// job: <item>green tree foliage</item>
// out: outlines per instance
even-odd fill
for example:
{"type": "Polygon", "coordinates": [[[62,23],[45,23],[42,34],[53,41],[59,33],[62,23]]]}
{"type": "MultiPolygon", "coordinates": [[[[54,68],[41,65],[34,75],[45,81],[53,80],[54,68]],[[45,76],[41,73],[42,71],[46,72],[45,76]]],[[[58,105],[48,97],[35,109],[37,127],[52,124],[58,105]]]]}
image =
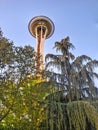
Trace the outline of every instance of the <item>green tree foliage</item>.
{"type": "Polygon", "coordinates": [[[0,35],[0,130],[59,130],[98,130],[98,110],[97,93],[97,89],[94,83],[94,77],[98,78],[98,74],[93,71],[94,67],[98,66],[98,60],[92,60],[89,56],[83,55],[76,57],[72,54],[70,50],[75,48],[68,37],[60,41],[55,43],[55,47],[57,52],[61,53],[58,55],[51,54],[47,54],[46,59],[46,69],[44,74],[42,78],[38,78],[36,74],[36,66],[35,68],[36,62],[36,55],[34,49],[30,46],[18,47],[14,46],[13,42],[3,36],[1,30],[0,35]]]}
{"type": "Polygon", "coordinates": [[[17,47],[12,44],[14,43],[10,41],[6,38],[2,36],[2,32],[0,35],[0,77],[1,77],[0,79],[4,78],[8,79],[12,79],[15,80],[19,78],[20,80],[20,78],[24,78],[28,75],[30,75],[30,73],[34,74],[35,72],[35,52],[33,47],[32,49],[32,47],[28,45],[28,46],[21,47],[17,47]]]}
{"type": "Polygon", "coordinates": [[[67,106],[67,111],[68,117],[70,128],[70,130],[88,130],[86,129],[93,130],[98,130],[98,114],[96,110],[90,103],[82,101],[78,101],[76,102],[68,103],[67,106]]]}
{"type": "Polygon", "coordinates": [[[13,42],[6,38],[2,36],[2,31],[0,31],[0,109],[0,121],[2,121],[11,111],[13,107],[14,106],[18,96],[20,87],[23,82],[23,81],[26,77],[30,77],[30,76],[35,74],[35,53],[34,49],[30,46],[29,45],[24,47],[15,47],[13,43],[13,42]]]}
{"type": "Polygon", "coordinates": [[[67,38],[61,40],[60,42],[56,42],[55,45],[56,51],[61,53],[59,54],[47,54],[46,57],[46,63],[47,61],[46,68],[46,77],[48,77],[48,80],[52,81],[56,87],[54,92],[47,96],[47,98],[46,98],[49,102],[46,111],[47,126],[47,130],[62,130],[60,129],[69,130],[97,130],[98,128],[98,115],[97,110],[98,110],[97,106],[98,90],[95,85],[94,82],[94,78],[98,78],[98,74],[94,72],[94,68],[98,66],[98,61],[96,60],[92,60],[89,56],[83,55],[76,57],[70,52],[70,49],[74,49],[75,48],[71,42],[70,44],[70,40],[69,37],[65,37],[67,38]],[[95,102],[91,101],[95,100],[95,102]],[[84,100],[82,101],[79,100],[84,100]]]}
{"type": "Polygon", "coordinates": [[[92,104],[96,109],[98,113],[98,100],[94,100],[92,103],[92,104]]]}
{"type": "Polygon", "coordinates": [[[47,107],[46,112],[46,119],[48,120],[45,120],[47,125],[46,125],[47,130],[49,129],[50,130],[64,130],[62,129],[67,130],[89,130],[87,129],[92,130],[98,130],[98,114],[96,110],[89,102],[85,101],[76,101],[70,102],[66,104],[58,102],[52,102],[50,101],[47,107]]]}
{"type": "Polygon", "coordinates": [[[12,129],[19,130],[23,130],[25,129],[30,130],[34,129],[35,130],[40,130],[39,126],[43,129],[43,124],[41,124],[41,123],[44,118],[44,113],[43,111],[46,105],[43,101],[45,98],[49,93],[51,89],[50,83],[43,80],[39,79],[36,78],[35,70],[35,66],[36,58],[34,49],[31,46],[19,47],[14,46],[13,42],[10,42],[7,38],[3,37],[2,33],[1,32],[0,39],[0,87],[0,130],[7,129],[5,130],[12,129]]]}
{"type": "MultiPolygon", "coordinates": [[[[12,107],[11,107],[10,111],[7,116],[4,117],[1,122],[1,126],[4,126],[4,128],[9,129],[23,130],[25,129],[30,130],[34,129],[35,130],[40,130],[40,127],[43,130],[44,125],[43,124],[43,120],[45,119],[45,115],[44,110],[46,107],[47,102],[45,101],[45,97],[49,94],[52,86],[51,87],[50,83],[46,82],[43,80],[32,78],[24,78],[26,79],[22,80],[18,90],[17,94],[12,107]]],[[[9,103],[5,103],[5,104],[7,108],[8,106],[6,104],[8,104],[9,103]]],[[[9,100],[11,101],[10,97],[9,100]]]]}
{"type": "Polygon", "coordinates": [[[46,62],[47,62],[46,66],[46,70],[48,70],[50,74],[48,77],[49,78],[53,80],[53,78],[58,87],[63,88],[63,90],[67,91],[68,95],[68,100],[76,100],[86,98],[86,96],[90,96],[88,97],[91,98],[98,96],[96,94],[96,87],[94,83],[94,78],[98,78],[98,74],[94,72],[94,68],[97,67],[98,67],[98,61],[96,60],[92,60],[89,56],[83,55],[79,56],[75,58],[75,57],[70,51],[70,49],[74,49],[75,48],[71,42],[70,44],[70,40],[69,37],[65,37],[67,38],[63,39],[59,42],[55,42],[55,47],[57,52],[59,52],[61,53],[56,55],[52,54],[47,54],[46,57],[46,62]],[[56,72],[54,71],[53,70],[55,67],[57,70],[56,72]],[[50,70],[52,67],[52,71],[50,71],[50,70]],[[87,93],[85,96],[85,92],[87,93]]]}

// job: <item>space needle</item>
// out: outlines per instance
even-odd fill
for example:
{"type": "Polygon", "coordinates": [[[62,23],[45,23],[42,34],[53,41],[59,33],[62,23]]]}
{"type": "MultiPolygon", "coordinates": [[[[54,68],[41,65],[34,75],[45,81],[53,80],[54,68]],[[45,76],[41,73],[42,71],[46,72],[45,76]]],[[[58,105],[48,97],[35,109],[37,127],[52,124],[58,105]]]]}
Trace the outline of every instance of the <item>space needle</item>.
{"type": "Polygon", "coordinates": [[[38,72],[42,72],[40,71],[44,70],[44,46],[45,40],[49,38],[53,35],[54,31],[54,24],[51,19],[45,16],[37,16],[33,18],[30,20],[28,27],[29,29],[29,31],[34,38],[36,38],[36,49],[37,55],[36,70],[38,72]]]}

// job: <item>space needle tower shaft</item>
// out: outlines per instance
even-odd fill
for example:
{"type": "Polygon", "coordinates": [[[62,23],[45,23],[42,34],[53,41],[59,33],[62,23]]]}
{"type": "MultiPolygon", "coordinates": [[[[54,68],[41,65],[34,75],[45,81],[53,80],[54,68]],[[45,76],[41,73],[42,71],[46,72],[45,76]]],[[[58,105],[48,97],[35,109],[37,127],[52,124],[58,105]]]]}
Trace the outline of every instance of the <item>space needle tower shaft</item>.
{"type": "Polygon", "coordinates": [[[45,40],[52,36],[52,35],[54,31],[54,25],[53,23],[48,17],[44,16],[37,16],[32,19],[31,20],[29,23],[29,30],[32,36],[36,38],[36,48],[37,58],[36,67],[36,71],[39,72],[43,70],[44,68],[44,46],[45,40]]]}

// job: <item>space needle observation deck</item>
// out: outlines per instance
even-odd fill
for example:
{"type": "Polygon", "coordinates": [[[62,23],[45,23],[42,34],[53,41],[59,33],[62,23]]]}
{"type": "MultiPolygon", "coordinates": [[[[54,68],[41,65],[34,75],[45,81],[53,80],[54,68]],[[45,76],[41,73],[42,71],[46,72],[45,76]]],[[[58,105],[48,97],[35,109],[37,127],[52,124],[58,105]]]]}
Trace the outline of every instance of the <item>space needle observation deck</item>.
{"type": "Polygon", "coordinates": [[[37,72],[38,72],[42,71],[44,68],[44,47],[45,39],[47,39],[51,37],[53,35],[54,31],[54,24],[51,19],[45,16],[37,16],[33,18],[32,18],[29,23],[28,28],[29,28],[29,32],[30,32],[32,36],[36,38],[36,44],[37,60],[36,68],[37,72]]]}

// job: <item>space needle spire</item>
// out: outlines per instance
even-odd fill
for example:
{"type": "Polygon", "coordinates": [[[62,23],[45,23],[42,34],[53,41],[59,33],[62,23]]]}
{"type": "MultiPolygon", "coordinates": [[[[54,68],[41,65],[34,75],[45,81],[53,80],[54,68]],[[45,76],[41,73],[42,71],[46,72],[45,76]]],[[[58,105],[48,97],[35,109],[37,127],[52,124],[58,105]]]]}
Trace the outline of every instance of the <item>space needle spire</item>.
{"type": "Polygon", "coordinates": [[[29,23],[28,28],[29,28],[29,32],[30,32],[32,36],[36,38],[36,49],[38,60],[37,58],[36,66],[36,70],[37,72],[41,72],[44,68],[44,46],[45,40],[52,36],[52,35],[54,32],[54,24],[51,20],[51,19],[45,16],[37,16],[33,18],[32,18],[29,23]]]}

